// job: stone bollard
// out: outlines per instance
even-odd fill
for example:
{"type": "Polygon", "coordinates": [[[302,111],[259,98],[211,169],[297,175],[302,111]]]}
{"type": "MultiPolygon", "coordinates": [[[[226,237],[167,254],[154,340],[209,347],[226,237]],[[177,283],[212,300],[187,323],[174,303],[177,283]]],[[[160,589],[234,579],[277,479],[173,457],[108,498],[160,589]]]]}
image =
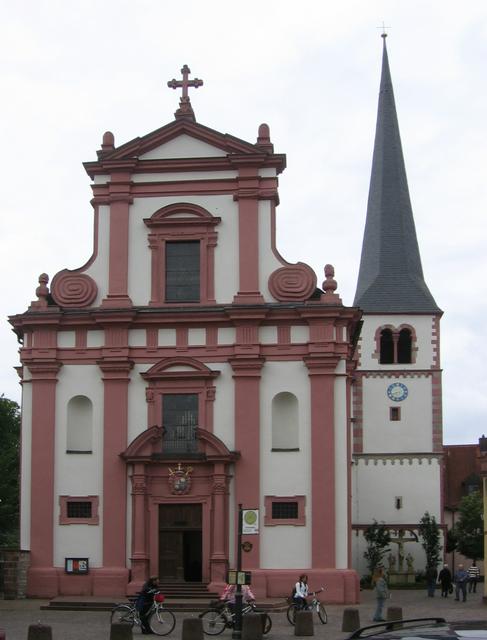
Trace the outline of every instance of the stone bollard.
{"type": "Polygon", "coordinates": [[[123,621],[118,623],[112,623],[110,629],[110,640],[132,640],[133,636],[132,631],[132,625],[123,621]]]}
{"type": "Polygon", "coordinates": [[[262,626],[262,616],[258,613],[250,613],[242,616],[242,640],[262,640],[263,631],[262,626]]]}
{"type": "MultiPolygon", "coordinates": [[[[387,607],[386,620],[389,621],[402,620],[403,618],[402,607],[397,606],[387,607]]],[[[398,624],[393,626],[395,627],[393,628],[398,628],[402,625],[398,624]]]]}
{"type": "Polygon", "coordinates": [[[360,628],[360,621],[359,610],[355,608],[347,608],[343,610],[342,627],[342,632],[352,632],[360,628]]]}
{"type": "Polygon", "coordinates": [[[312,611],[308,611],[296,611],[295,618],[295,623],[294,636],[313,636],[314,634],[313,615],[312,611]]]}
{"type": "Polygon", "coordinates": [[[202,618],[196,617],[198,618],[187,618],[183,619],[182,630],[182,634],[181,636],[182,640],[203,640],[204,636],[202,622],[202,618]]]}
{"type": "Polygon", "coordinates": [[[47,625],[43,625],[40,623],[29,626],[28,631],[28,640],[52,640],[52,628],[47,625]]]}

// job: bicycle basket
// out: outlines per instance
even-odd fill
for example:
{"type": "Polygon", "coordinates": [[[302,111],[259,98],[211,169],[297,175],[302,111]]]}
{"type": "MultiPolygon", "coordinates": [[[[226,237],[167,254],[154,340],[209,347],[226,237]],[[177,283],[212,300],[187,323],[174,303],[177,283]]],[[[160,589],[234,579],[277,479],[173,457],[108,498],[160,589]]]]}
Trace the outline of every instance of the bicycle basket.
{"type": "Polygon", "coordinates": [[[160,603],[164,602],[165,598],[165,596],[161,593],[156,593],[154,596],[154,601],[158,603],[160,603]]]}

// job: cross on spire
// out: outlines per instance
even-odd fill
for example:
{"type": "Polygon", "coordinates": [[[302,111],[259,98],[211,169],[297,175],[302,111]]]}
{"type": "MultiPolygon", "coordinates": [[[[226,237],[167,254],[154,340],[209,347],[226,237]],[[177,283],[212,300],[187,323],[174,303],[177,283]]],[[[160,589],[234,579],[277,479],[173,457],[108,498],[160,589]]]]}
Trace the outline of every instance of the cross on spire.
{"type": "Polygon", "coordinates": [[[181,71],[183,78],[182,80],[177,80],[174,78],[167,82],[168,87],[175,89],[182,88],[182,94],[180,100],[180,106],[175,115],[176,118],[181,118],[188,119],[195,121],[194,113],[190,103],[190,99],[188,93],[188,88],[190,87],[197,88],[203,85],[203,80],[196,78],[189,80],[188,77],[191,72],[188,66],[184,65],[181,71]]]}
{"type": "Polygon", "coordinates": [[[387,34],[386,29],[388,29],[391,27],[387,27],[384,22],[382,22],[382,26],[377,27],[378,29],[382,29],[382,32],[381,37],[385,40],[386,37],[387,39],[387,34]]]}

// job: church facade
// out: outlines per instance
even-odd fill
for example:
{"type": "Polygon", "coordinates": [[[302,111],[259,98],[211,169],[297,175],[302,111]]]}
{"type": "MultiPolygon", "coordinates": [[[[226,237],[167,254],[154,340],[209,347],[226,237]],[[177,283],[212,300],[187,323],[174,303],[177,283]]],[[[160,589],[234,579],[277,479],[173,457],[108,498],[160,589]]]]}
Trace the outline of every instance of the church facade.
{"type": "MultiPolygon", "coordinates": [[[[21,342],[22,450],[21,548],[30,551],[28,595],[42,597],[75,594],[117,596],[136,592],[149,575],[158,574],[162,581],[203,583],[215,591],[223,586],[228,568],[236,568],[239,507],[251,511],[253,533],[243,536],[242,569],[252,572],[252,586],[258,597],[287,595],[297,575],[305,570],[313,587],[325,584],[327,601],[358,602],[361,528],[374,517],[398,525],[386,496],[403,497],[409,490],[410,459],[419,475],[426,469],[429,492],[409,497],[439,507],[438,463],[441,438],[439,363],[438,308],[413,308],[414,286],[401,307],[378,307],[366,297],[376,285],[377,265],[366,255],[379,249],[365,240],[355,306],[346,307],[338,295],[333,266],[325,265],[323,283],[306,263],[289,264],[280,256],[275,243],[279,175],[285,168],[285,155],[274,153],[268,125],[261,125],[253,144],[198,124],[187,91],[202,81],[189,80],[189,68],[182,68],[183,80],[168,83],[183,90],[173,123],[117,147],[112,132],[105,133],[96,160],[84,164],[93,185],[94,245],[92,257],[81,268],[40,276],[36,299],[25,312],[9,318],[21,342]],[[385,490],[378,462],[401,472],[385,490]],[[399,408],[401,435],[384,423],[399,408]],[[379,487],[385,500],[373,494],[379,487]]],[[[409,265],[413,240],[396,262],[409,265]]],[[[376,236],[371,226],[370,199],[365,239],[376,236]]]]}

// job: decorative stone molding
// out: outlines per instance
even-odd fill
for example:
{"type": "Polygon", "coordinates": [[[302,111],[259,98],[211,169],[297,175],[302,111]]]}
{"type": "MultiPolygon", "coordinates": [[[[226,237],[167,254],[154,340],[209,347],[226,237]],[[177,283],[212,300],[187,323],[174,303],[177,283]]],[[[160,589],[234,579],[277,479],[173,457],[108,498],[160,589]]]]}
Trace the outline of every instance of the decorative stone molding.
{"type": "Polygon", "coordinates": [[[85,274],[73,273],[65,270],[60,272],[54,277],[51,287],[51,294],[55,302],[62,307],[74,307],[78,308],[90,306],[96,298],[98,291],[95,281],[89,276],[85,274]]]}
{"type": "Polygon", "coordinates": [[[274,298],[279,301],[305,301],[312,295],[316,288],[316,275],[310,267],[302,262],[297,264],[282,267],[273,272],[270,276],[268,282],[269,291],[274,298]]]}

